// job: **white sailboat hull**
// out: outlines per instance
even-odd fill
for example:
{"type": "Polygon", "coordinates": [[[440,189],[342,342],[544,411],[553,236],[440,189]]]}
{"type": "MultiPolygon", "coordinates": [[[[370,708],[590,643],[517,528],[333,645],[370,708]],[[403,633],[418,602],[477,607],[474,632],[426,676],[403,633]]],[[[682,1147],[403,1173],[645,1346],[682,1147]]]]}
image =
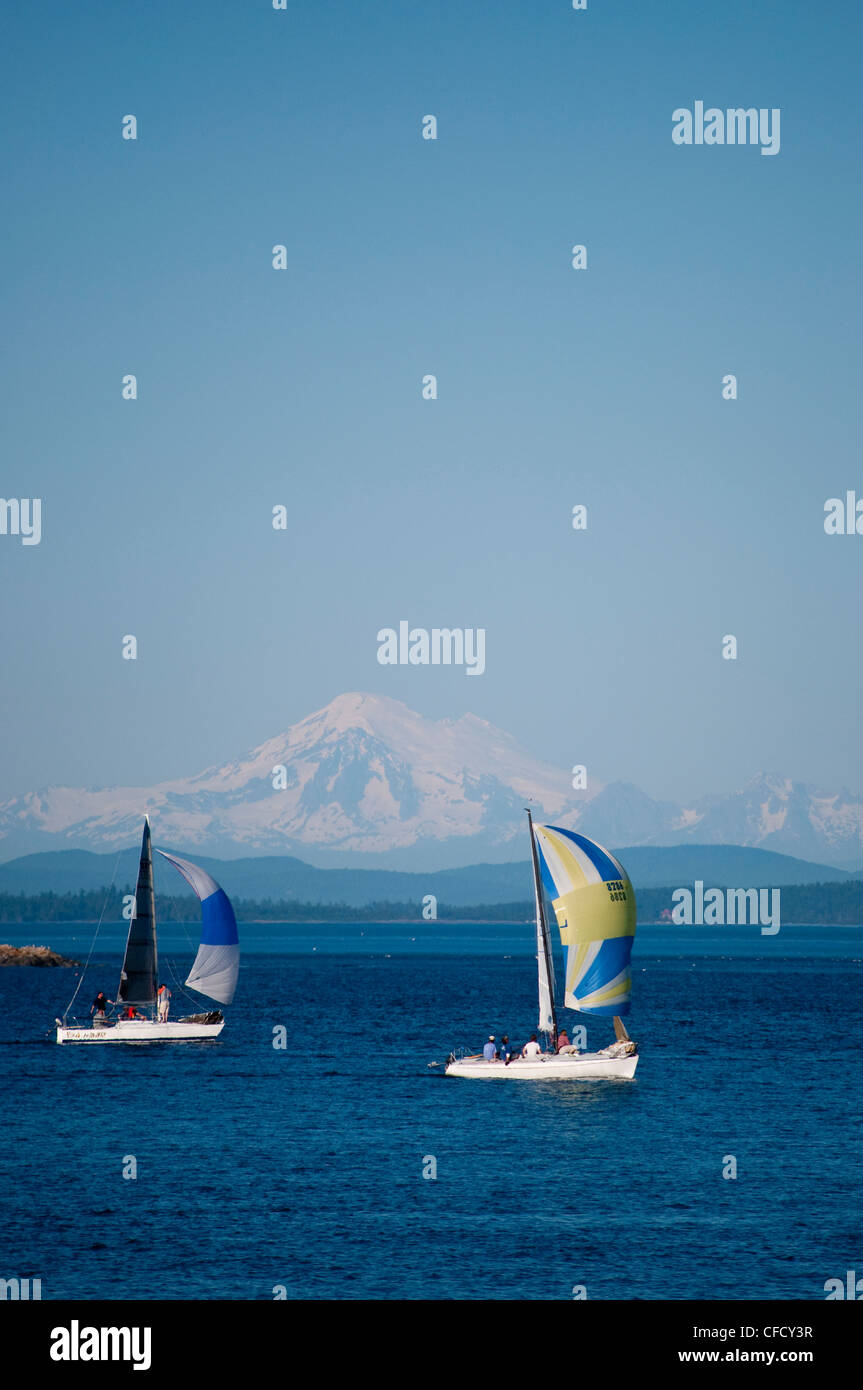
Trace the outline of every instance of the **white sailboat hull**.
{"type": "Polygon", "coordinates": [[[221,1018],[218,1022],[210,1023],[176,1021],[122,1020],[103,1026],[65,1026],[58,1023],[56,1043],[79,1043],[92,1044],[170,1042],[216,1038],[223,1029],[225,1020],[221,1018]]]}
{"type": "Polygon", "coordinates": [[[448,1063],[445,1075],[486,1080],[508,1079],[525,1080],[571,1080],[617,1078],[633,1078],[638,1061],[638,1054],[620,1057],[610,1057],[595,1053],[545,1055],[538,1058],[514,1058],[508,1065],[501,1061],[487,1061],[480,1056],[465,1058],[448,1063]]]}

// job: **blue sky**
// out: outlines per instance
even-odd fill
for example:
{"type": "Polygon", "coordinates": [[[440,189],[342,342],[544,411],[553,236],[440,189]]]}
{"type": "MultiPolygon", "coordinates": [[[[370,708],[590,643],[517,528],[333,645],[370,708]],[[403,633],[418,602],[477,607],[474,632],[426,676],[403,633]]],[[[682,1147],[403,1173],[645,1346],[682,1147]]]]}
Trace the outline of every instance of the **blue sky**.
{"type": "Polygon", "coordinates": [[[752,3],[564,3],[314,3],[292,0],[283,14],[260,2],[22,7],[4,20],[5,355],[3,496],[43,498],[43,539],[37,547],[0,535],[3,665],[1,798],[48,783],[144,785],[236,756],[347,689],[379,691],[434,717],[471,711],[504,727],[540,757],[675,799],[732,789],[759,768],[863,793],[859,603],[863,537],[825,537],[823,502],[863,484],[860,456],[860,9],[852,4],[752,3]],[[487,672],[379,666],[375,633],[405,617],[417,626],[485,627],[487,672]],[[755,148],[674,146],[670,113],[703,98],[707,105],[781,108],[781,153],[768,159],[755,148]],[[588,245],[588,271],[570,269],[572,244],[588,245]],[[571,531],[573,504],[588,504],[588,531],[571,531]],[[139,400],[121,401],[121,377],[138,375],[139,400]],[[123,634],[138,636],[138,662],[121,660],[123,634]],[[740,399],[722,401],[721,378],[736,373],[740,399]],[[721,660],[723,634],[738,636],[739,660],[721,660]],[[138,141],[119,138],[124,114],[138,116],[138,141]],[[440,399],[422,401],[420,381],[436,373],[440,399]],[[271,529],[273,504],[288,506],[288,531],[271,529]],[[426,113],[440,122],[436,143],[419,138],[426,113]],[[273,244],[287,246],[288,271],[271,269],[273,244]]]}

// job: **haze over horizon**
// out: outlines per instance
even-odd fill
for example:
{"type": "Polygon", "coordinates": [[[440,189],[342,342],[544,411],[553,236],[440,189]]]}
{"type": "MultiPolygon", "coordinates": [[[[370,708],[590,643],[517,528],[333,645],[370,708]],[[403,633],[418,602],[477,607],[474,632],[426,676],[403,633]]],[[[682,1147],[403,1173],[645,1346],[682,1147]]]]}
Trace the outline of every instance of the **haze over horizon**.
{"type": "Polygon", "coordinates": [[[750,846],[855,869],[863,862],[863,800],[843,791],[814,788],[780,776],[758,773],[732,796],[707,793],[687,804],[656,800],[631,783],[591,781],[586,788],[572,772],[536,759],[505,731],[473,715],[432,721],[392,698],[350,691],[253,750],[182,778],[144,787],[48,788],[0,803],[0,861],[58,848],[118,849],[137,839],[145,810],[163,843],[222,857],[250,854],[296,855],[317,864],[379,864],[390,868],[439,869],[519,858],[527,803],[537,819],[577,828],[609,846],[698,844],[750,846]]]}
{"type": "Polygon", "coordinates": [[[857,736],[863,655],[856,634],[863,538],[824,534],[824,500],[863,486],[859,460],[861,380],[858,168],[860,7],[794,3],[705,7],[642,4],[528,7],[513,0],[446,5],[248,7],[226,2],[179,8],[160,2],[145,7],[19,8],[6,17],[7,73],[1,92],[10,219],[4,297],[9,353],[3,384],[7,433],[2,496],[43,498],[41,544],[0,535],[3,751],[0,802],[44,786],[148,786],[194,775],[275,737],[347,689],[394,697],[430,719],[476,713],[563,774],[578,762],[599,782],[630,782],[660,803],[734,792],[761,768],[821,788],[863,793],[863,743],[857,736]],[[697,100],[782,110],[781,151],[675,146],[671,112],[697,100]],[[379,665],[377,632],[400,623],[486,630],[486,669],[379,665]],[[137,374],[138,400],[120,398],[124,374],[137,374]],[[588,246],[588,269],[571,269],[573,244],[588,246]],[[125,112],[138,118],[138,140],[120,138],[125,112]],[[424,374],[437,374],[438,400],[421,398],[424,374]],[[588,529],[572,530],[573,505],[588,506],[588,529]],[[722,400],[722,377],[738,377],[739,399],[722,400]],[[726,633],[739,639],[738,660],[721,659],[726,633]],[[435,113],[439,138],[422,140],[421,120],[435,113]],[[273,245],[287,246],[287,271],[272,269],[273,245]],[[121,658],[124,635],[137,636],[137,661],[121,658]],[[272,529],[273,506],[287,507],[287,530],[272,529]]]}

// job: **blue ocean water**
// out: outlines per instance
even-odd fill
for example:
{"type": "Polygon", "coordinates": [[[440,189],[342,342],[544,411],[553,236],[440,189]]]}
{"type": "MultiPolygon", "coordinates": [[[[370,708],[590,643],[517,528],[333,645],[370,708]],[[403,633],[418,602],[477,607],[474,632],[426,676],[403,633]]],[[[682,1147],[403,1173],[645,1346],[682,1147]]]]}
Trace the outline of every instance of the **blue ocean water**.
{"type": "MultiPolygon", "coordinates": [[[[639,928],[634,957],[634,1007],[627,1023],[643,1054],[634,1082],[484,1083],[444,1078],[441,1063],[454,1045],[478,1046],[489,1031],[523,1039],[535,1026],[535,965],[529,925],[422,923],[377,925],[243,925],[242,986],[216,1043],[129,1047],[57,1047],[51,1027],[77,983],[72,970],[0,970],[0,1277],[42,1278],[42,1298],[272,1299],[278,1285],[292,1298],[569,1299],[580,1284],[591,1299],[824,1299],[824,1281],[863,1267],[861,1019],[863,1012],[863,928],[787,927],[770,939],[753,928],[639,928]],[[288,1050],[272,1047],[277,1026],[287,1028],[288,1050]],[[121,1176],[128,1155],[138,1160],[135,1181],[121,1176]],[[721,1177],[728,1154],[737,1160],[736,1180],[721,1177]],[[438,1177],[422,1178],[430,1156],[438,1177]]],[[[193,957],[195,927],[160,927],[161,972],[174,990],[174,1014],[192,1010],[177,988],[193,957]]],[[[80,998],[84,1015],[97,988],[115,989],[125,928],[102,928],[80,998]]],[[[92,927],[0,927],[2,940],[41,942],[83,960],[91,945],[92,927]]],[[[591,1046],[611,1040],[609,1023],[588,1023],[591,1046]]]]}

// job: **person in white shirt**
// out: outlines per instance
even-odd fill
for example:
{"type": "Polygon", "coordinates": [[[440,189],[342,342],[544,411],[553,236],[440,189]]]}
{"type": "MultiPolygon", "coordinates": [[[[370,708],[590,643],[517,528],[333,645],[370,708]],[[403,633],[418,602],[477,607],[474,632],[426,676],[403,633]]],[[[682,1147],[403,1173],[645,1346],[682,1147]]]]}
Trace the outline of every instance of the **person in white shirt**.
{"type": "Polygon", "coordinates": [[[530,1040],[523,1046],[522,1053],[523,1057],[530,1059],[534,1059],[541,1056],[541,1049],[537,1041],[536,1034],[532,1034],[530,1040]]]}
{"type": "Polygon", "coordinates": [[[158,1016],[159,1022],[166,1022],[168,1018],[169,1004],[171,996],[171,992],[164,984],[160,984],[157,993],[158,1016]]]}

